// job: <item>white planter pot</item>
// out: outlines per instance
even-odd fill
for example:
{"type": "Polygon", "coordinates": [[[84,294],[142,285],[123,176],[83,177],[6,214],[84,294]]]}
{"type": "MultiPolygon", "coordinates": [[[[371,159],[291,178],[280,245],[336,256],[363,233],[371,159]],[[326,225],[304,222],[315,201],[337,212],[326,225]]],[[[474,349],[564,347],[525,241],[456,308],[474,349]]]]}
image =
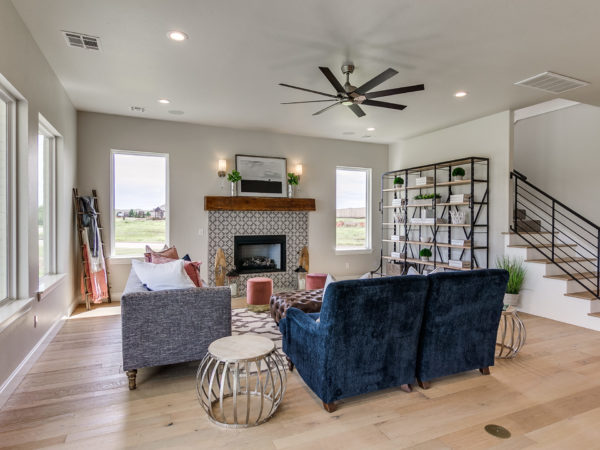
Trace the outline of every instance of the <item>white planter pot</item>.
{"type": "Polygon", "coordinates": [[[463,180],[463,176],[454,176],[453,179],[455,181],[459,181],[463,180]]]}
{"type": "Polygon", "coordinates": [[[517,306],[519,302],[520,294],[511,294],[505,293],[504,300],[504,304],[506,305],[513,306],[517,306]]]}
{"type": "Polygon", "coordinates": [[[421,257],[421,260],[427,262],[429,261],[429,257],[421,257]]]}

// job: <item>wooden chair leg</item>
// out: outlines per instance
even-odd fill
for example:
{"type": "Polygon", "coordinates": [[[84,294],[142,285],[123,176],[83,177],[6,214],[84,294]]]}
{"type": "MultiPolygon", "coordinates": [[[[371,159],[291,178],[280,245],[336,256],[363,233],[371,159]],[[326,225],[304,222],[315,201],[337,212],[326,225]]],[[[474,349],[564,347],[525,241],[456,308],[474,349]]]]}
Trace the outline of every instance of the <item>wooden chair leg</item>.
{"type": "Polygon", "coordinates": [[[425,390],[430,388],[431,384],[429,381],[423,381],[419,379],[417,379],[418,384],[421,388],[425,390]]]}
{"type": "Polygon", "coordinates": [[[289,357],[286,356],[289,371],[292,372],[294,369],[294,364],[289,357]]]}
{"type": "Polygon", "coordinates": [[[129,390],[135,390],[136,388],[136,381],[137,369],[127,370],[127,374],[129,382],[129,390]]]}
{"type": "Polygon", "coordinates": [[[401,390],[408,393],[412,392],[412,389],[410,384],[402,384],[400,387],[401,390]]]}
{"type": "Polygon", "coordinates": [[[480,368],[479,370],[482,375],[490,375],[490,371],[489,367],[483,367],[485,368],[480,368]]]}
{"type": "Polygon", "coordinates": [[[323,402],[323,406],[326,411],[330,413],[332,413],[336,411],[337,407],[335,403],[336,402],[327,403],[323,402]]]}

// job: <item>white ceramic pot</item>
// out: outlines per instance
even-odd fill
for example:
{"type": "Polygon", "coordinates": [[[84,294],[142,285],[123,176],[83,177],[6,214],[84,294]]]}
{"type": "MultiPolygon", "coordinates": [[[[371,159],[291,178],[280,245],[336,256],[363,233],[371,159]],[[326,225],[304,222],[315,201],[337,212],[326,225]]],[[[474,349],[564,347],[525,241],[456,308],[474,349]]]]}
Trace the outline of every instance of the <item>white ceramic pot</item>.
{"type": "Polygon", "coordinates": [[[506,305],[513,306],[517,306],[519,302],[520,294],[513,294],[505,293],[504,300],[504,304],[506,305]]]}
{"type": "Polygon", "coordinates": [[[455,176],[453,177],[454,181],[459,181],[463,180],[463,176],[455,176]]]}
{"type": "Polygon", "coordinates": [[[427,262],[429,261],[429,257],[421,257],[421,260],[427,262]]]}

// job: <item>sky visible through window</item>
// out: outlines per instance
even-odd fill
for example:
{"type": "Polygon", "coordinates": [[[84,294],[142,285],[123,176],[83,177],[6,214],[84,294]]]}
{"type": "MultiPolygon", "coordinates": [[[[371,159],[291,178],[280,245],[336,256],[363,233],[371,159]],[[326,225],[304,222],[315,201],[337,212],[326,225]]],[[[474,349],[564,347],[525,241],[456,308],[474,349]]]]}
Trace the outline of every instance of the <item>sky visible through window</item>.
{"type": "Polygon", "coordinates": [[[363,171],[338,169],[336,179],[336,209],[351,208],[362,208],[366,207],[366,184],[367,180],[366,173],[363,171]]]}
{"type": "Polygon", "coordinates": [[[365,249],[369,244],[367,233],[368,227],[366,214],[367,210],[368,175],[366,170],[362,169],[355,170],[340,168],[336,169],[336,249],[341,250],[352,250],[365,249]]]}
{"type": "Polygon", "coordinates": [[[115,209],[138,209],[149,210],[166,204],[166,159],[161,157],[121,154],[115,154],[114,170],[115,194],[115,209]]]}

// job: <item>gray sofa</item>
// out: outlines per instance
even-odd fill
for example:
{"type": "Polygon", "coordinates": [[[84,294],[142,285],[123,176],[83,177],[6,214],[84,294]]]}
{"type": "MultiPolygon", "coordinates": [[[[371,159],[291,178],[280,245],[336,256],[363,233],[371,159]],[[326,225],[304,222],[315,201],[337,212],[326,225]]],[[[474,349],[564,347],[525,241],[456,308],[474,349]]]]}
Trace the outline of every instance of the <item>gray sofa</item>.
{"type": "Polygon", "coordinates": [[[123,370],[127,371],[130,389],[135,389],[137,369],[141,368],[201,360],[207,351],[208,345],[213,341],[222,337],[231,335],[231,295],[228,287],[212,287],[157,291],[149,291],[141,282],[132,269],[126,287],[121,299],[122,325],[122,344],[123,370]]]}

